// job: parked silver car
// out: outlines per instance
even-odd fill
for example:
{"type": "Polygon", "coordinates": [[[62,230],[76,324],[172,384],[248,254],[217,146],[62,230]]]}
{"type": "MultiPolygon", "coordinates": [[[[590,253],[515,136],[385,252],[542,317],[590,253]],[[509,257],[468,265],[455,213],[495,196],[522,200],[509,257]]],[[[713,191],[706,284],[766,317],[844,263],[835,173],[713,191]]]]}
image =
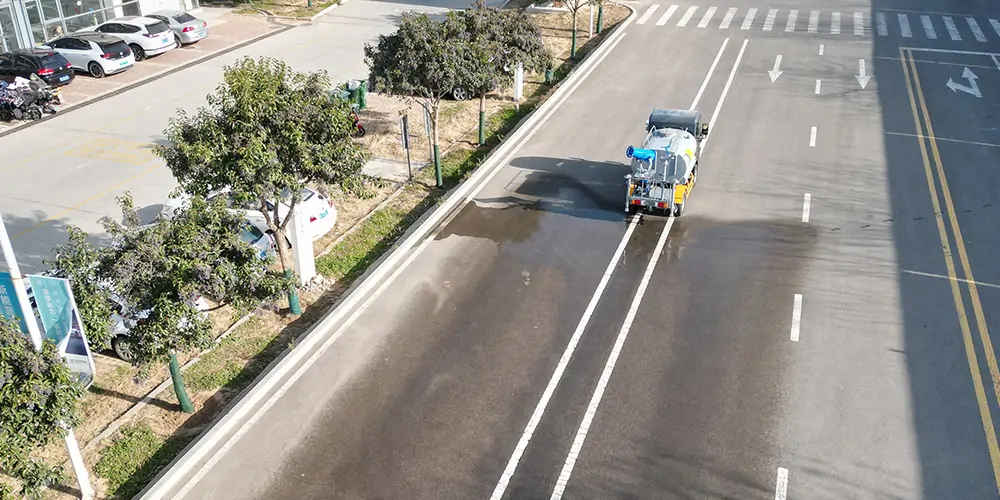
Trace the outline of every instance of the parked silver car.
{"type": "Polygon", "coordinates": [[[98,32],[78,32],[58,38],[47,43],[46,45],[67,59],[74,70],[88,72],[93,78],[99,78],[124,71],[134,66],[135,60],[133,53],[126,43],[121,38],[98,32]]]}
{"type": "Polygon", "coordinates": [[[161,10],[148,15],[147,13],[146,17],[157,19],[167,24],[174,34],[177,39],[183,44],[189,44],[194,43],[208,36],[208,29],[207,22],[201,19],[197,18],[186,12],[175,10],[161,10]]]}

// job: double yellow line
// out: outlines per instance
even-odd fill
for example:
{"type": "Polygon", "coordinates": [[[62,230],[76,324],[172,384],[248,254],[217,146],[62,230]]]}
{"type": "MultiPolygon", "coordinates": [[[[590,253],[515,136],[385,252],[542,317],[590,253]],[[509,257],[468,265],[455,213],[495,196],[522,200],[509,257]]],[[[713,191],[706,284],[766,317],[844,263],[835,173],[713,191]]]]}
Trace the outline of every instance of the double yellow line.
{"type": "Polygon", "coordinates": [[[977,399],[998,492],[1000,492],[1000,451],[982,376],[960,283],[967,284],[978,331],[999,408],[1000,404],[1000,370],[990,337],[978,291],[969,261],[938,147],[913,54],[911,50],[900,48],[900,59],[902,64],[924,167],[950,283],[962,333],[964,345],[977,399]],[[955,245],[965,279],[960,281],[956,271],[954,256],[945,224],[945,215],[954,238],[955,245]],[[946,208],[942,211],[941,202],[942,197],[946,208]],[[928,155],[928,145],[932,154],[928,155]]]}

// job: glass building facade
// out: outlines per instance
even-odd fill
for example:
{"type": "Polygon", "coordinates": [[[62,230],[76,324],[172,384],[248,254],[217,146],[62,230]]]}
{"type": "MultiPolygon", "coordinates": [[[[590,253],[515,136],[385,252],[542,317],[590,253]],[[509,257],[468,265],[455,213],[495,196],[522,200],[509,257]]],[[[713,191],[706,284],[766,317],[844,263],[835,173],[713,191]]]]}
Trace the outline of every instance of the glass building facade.
{"type": "Polygon", "coordinates": [[[191,10],[199,7],[199,0],[169,0],[165,1],[149,0],[0,0],[0,52],[33,46],[72,32],[101,23],[116,17],[142,14],[165,8],[191,10]]]}

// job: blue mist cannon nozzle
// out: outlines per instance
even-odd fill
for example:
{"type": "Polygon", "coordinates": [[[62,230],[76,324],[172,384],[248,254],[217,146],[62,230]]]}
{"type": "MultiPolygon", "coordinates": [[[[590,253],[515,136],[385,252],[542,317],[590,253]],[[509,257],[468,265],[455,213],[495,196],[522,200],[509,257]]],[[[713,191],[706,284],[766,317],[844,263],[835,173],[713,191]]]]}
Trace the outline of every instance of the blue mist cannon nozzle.
{"type": "Polygon", "coordinates": [[[634,146],[629,146],[626,150],[626,156],[629,158],[635,158],[641,161],[651,161],[656,155],[655,151],[650,149],[634,148],[634,146]]]}

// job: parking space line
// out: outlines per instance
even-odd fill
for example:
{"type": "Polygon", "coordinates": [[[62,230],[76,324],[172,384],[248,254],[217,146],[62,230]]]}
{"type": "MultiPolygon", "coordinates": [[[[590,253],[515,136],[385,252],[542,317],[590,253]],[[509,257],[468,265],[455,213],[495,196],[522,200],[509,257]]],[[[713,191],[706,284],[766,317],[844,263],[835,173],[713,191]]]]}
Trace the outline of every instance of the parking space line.
{"type": "Polygon", "coordinates": [[[800,337],[801,317],[803,295],[796,293],[793,298],[793,302],[792,321],[790,331],[790,338],[792,342],[798,342],[800,337]]]}

